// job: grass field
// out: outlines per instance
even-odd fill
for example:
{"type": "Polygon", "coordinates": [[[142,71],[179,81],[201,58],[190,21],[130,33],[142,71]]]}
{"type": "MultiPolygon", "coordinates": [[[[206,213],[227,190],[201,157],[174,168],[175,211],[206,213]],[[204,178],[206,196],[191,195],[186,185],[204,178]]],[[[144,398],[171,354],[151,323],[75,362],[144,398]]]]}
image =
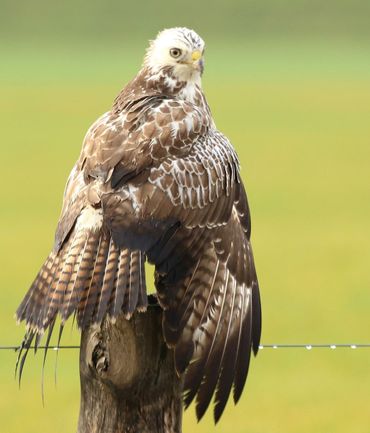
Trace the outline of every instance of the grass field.
{"type": "MultiPolygon", "coordinates": [[[[370,341],[370,332],[370,50],[365,46],[337,43],[306,42],[291,44],[261,41],[247,46],[213,44],[208,50],[204,86],[218,127],[230,137],[239,154],[253,216],[253,242],[263,301],[263,342],[358,342],[370,341]]],[[[9,46],[2,50],[0,115],[1,121],[0,159],[1,163],[0,262],[0,345],[13,344],[21,341],[23,326],[16,327],[13,316],[16,307],[51,247],[65,180],[79,152],[83,137],[91,122],[109,108],[116,93],[138,68],[144,47],[113,48],[109,51],[92,47],[78,47],[73,50],[9,46]]],[[[266,350],[262,350],[252,365],[246,389],[238,406],[229,405],[219,425],[213,431],[211,414],[198,425],[192,408],[185,413],[184,432],[281,433],[366,433],[370,431],[370,350],[266,350]]],[[[29,357],[20,392],[13,377],[15,354],[0,350],[0,395],[1,431],[5,433],[73,432],[76,428],[79,398],[78,351],[60,352],[57,371],[58,385],[54,386],[54,353],[49,356],[46,373],[46,403],[43,409],[41,399],[41,355],[29,357]]],[[[78,333],[66,330],[63,343],[78,343],[78,333]]]]}

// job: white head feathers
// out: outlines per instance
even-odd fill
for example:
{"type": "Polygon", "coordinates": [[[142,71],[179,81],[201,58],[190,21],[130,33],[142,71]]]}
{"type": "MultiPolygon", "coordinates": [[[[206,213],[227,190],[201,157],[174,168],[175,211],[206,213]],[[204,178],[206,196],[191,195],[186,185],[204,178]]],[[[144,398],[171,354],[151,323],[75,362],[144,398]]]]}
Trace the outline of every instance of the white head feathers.
{"type": "Polygon", "coordinates": [[[183,81],[200,81],[200,76],[203,70],[203,56],[205,44],[198,34],[192,30],[185,28],[178,27],[176,28],[166,29],[160,32],[155,40],[151,41],[144,60],[144,66],[151,68],[153,72],[157,72],[164,68],[168,67],[172,68],[174,76],[183,81]]]}

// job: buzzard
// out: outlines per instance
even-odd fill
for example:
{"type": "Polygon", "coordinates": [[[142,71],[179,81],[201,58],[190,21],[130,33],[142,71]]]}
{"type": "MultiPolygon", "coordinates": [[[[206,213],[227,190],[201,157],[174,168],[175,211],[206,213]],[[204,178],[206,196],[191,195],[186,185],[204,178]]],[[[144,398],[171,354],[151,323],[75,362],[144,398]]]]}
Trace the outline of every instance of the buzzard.
{"type": "Polygon", "coordinates": [[[259,290],[250,239],[251,223],[246,194],[241,180],[238,158],[230,142],[216,127],[201,86],[201,77],[203,70],[204,42],[195,32],[186,28],[165,29],[150,43],[141,69],[116,97],[112,109],[100,117],[87,132],[79,159],[73,168],[66,184],[61,215],[56,231],[54,247],[16,312],[17,320],[26,322],[26,334],[22,344],[23,354],[20,358],[20,373],[31,344],[39,345],[42,336],[48,329],[47,347],[57,316],[61,317],[61,331],[65,322],[74,313],[80,330],[122,314],[129,319],[135,310],[146,311],[147,301],[144,265],[147,261],[155,266],[155,284],[158,300],[163,310],[163,334],[168,346],[174,349],[175,366],[179,375],[184,373],[184,400],[186,408],[195,398],[197,419],[201,419],[214,396],[214,421],[220,418],[232,388],[235,403],[239,400],[246,380],[251,352],[258,353],[261,329],[261,311],[259,290]]]}

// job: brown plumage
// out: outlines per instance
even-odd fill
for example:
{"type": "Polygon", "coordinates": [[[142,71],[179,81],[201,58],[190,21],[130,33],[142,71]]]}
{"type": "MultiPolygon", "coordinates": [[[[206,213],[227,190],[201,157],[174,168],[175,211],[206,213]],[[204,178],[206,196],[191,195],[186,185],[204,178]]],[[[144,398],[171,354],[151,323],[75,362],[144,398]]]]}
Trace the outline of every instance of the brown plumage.
{"type": "Polygon", "coordinates": [[[216,129],[200,83],[204,43],[195,32],[183,28],[162,31],[150,47],[141,71],[118,95],[111,110],[98,119],[90,128],[85,138],[81,154],[69,177],[65,191],[62,211],[55,237],[55,246],[18,309],[17,318],[26,322],[27,330],[20,359],[20,375],[29,348],[33,341],[38,345],[43,334],[48,328],[47,346],[57,315],[61,316],[62,326],[74,312],[79,328],[84,329],[93,323],[100,324],[106,316],[113,318],[122,313],[129,319],[135,310],[145,311],[147,304],[144,265],[146,260],[155,265],[155,281],[159,301],[164,310],[163,331],[167,344],[174,348],[175,364],[179,374],[185,374],[184,396],[186,407],[195,399],[197,418],[203,416],[213,396],[215,421],[221,416],[233,387],[235,403],[239,399],[247,376],[251,351],[258,352],[261,328],[260,298],[250,239],[250,216],[246,195],[240,178],[238,159],[228,139],[216,129]],[[180,58],[171,58],[170,51],[175,46],[180,58]]]}

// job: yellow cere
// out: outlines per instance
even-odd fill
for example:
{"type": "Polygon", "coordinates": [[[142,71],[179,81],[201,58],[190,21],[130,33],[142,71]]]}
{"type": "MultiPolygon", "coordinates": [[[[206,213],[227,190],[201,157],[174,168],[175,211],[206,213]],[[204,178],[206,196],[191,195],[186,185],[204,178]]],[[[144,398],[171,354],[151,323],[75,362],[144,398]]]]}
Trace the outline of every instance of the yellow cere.
{"type": "Polygon", "coordinates": [[[195,61],[199,60],[201,58],[202,54],[199,50],[197,50],[193,52],[192,55],[192,60],[195,61]]]}

